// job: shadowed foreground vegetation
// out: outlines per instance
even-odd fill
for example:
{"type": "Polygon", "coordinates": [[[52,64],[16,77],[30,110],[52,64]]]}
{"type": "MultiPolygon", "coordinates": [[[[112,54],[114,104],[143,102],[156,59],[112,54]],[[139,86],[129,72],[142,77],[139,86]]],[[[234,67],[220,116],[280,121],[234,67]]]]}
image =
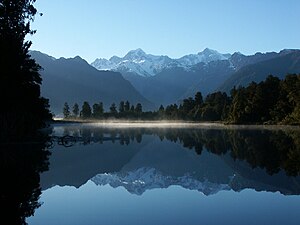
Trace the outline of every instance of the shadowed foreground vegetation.
{"type": "Polygon", "coordinates": [[[6,224],[12,224],[21,225],[26,224],[26,218],[34,215],[35,210],[40,207],[42,203],[39,200],[41,194],[40,179],[40,173],[48,170],[50,152],[46,150],[48,138],[46,137],[39,137],[32,140],[20,143],[12,143],[6,144],[0,143],[0,169],[1,181],[0,190],[1,194],[0,199],[1,215],[1,219],[6,224]]]}
{"type": "Polygon", "coordinates": [[[29,55],[29,49],[31,45],[30,41],[24,40],[28,34],[33,34],[36,32],[30,28],[30,22],[32,22],[37,12],[33,5],[36,0],[3,0],[0,4],[0,66],[1,70],[0,77],[0,100],[1,104],[0,117],[0,141],[4,140],[6,141],[23,139],[35,134],[37,130],[45,125],[45,121],[53,118],[48,109],[49,107],[48,100],[40,96],[40,87],[42,80],[39,72],[41,68],[29,55]]]}

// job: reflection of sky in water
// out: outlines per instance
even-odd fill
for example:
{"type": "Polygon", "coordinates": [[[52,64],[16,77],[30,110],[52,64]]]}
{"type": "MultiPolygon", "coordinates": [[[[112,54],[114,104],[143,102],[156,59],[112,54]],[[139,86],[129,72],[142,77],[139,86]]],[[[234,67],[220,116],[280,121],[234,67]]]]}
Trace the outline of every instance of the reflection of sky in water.
{"type": "Polygon", "coordinates": [[[49,160],[49,170],[41,174],[40,182],[43,192],[40,198],[43,205],[36,210],[34,217],[28,218],[29,224],[156,224],[281,224],[300,224],[300,194],[299,177],[288,177],[280,165],[289,165],[291,170],[298,168],[298,160],[290,161],[287,155],[293,154],[293,159],[297,159],[299,130],[290,131],[250,130],[246,126],[241,129],[219,129],[218,125],[202,125],[177,123],[171,124],[143,123],[137,122],[130,124],[124,123],[111,123],[108,127],[106,123],[90,124],[79,124],[55,125],[53,135],[56,136],[49,160]],[[61,135],[73,135],[78,138],[68,148],[58,143],[61,135]]]}
{"type": "Polygon", "coordinates": [[[108,185],[102,186],[97,186],[91,181],[89,181],[78,189],[68,186],[62,187],[56,186],[43,192],[40,201],[45,203],[40,208],[36,210],[35,215],[26,221],[30,224],[86,224],[185,224],[238,224],[286,224],[293,225],[300,224],[300,196],[284,196],[279,193],[259,192],[252,190],[246,189],[240,192],[228,191],[221,191],[213,195],[207,196],[197,191],[186,190],[178,186],[172,186],[166,189],[158,189],[148,190],[142,196],[133,195],[126,191],[123,187],[113,188],[108,185]]]}

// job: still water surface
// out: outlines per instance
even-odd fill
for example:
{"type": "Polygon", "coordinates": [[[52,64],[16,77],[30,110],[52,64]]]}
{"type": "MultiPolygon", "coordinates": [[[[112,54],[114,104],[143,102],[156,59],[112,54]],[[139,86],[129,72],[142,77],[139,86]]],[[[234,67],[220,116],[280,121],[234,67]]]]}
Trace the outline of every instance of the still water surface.
{"type": "Polygon", "coordinates": [[[92,125],[67,124],[54,126],[51,136],[39,157],[28,155],[36,169],[22,169],[30,178],[26,194],[31,193],[31,197],[19,200],[28,204],[28,209],[21,210],[17,216],[25,218],[28,224],[155,224],[288,224],[300,225],[300,129],[269,130],[265,129],[227,129],[215,127],[174,127],[170,128],[140,127],[111,127],[92,125]]]}

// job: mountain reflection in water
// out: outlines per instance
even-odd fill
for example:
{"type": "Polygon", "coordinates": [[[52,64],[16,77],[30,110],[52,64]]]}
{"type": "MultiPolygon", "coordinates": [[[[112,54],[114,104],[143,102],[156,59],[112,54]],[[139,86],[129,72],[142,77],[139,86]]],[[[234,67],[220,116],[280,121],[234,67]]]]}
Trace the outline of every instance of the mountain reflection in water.
{"type": "MultiPolygon", "coordinates": [[[[101,192],[111,195],[109,199],[113,199],[114,193],[106,188],[110,187],[120,194],[119,186],[130,195],[142,197],[139,201],[145,200],[145,208],[149,204],[147,196],[156,194],[150,190],[166,190],[165,194],[172,193],[181,198],[185,198],[187,193],[182,190],[191,190],[198,194],[202,193],[206,196],[224,196],[230,193],[237,193],[247,189],[255,192],[268,193],[280,192],[282,196],[290,196],[285,201],[284,205],[295,204],[300,194],[300,132],[299,128],[291,129],[221,129],[217,127],[202,128],[190,127],[155,128],[151,127],[145,128],[141,127],[115,128],[102,126],[74,124],[53,125],[50,136],[32,140],[25,143],[11,144],[1,144],[0,155],[0,162],[2,183],[0,187],[1,195],[1,218],[9,224],[25,224],[27,219],[28,224],[53,224],[49,216],[54,219],[58,214],[53,215],[55,209],[64,210],[58,206],[66,200],[54,204],[55,200],[59,200],[67,193],[72,200],[78,194],[72,195],[74,187],[77,191],[90,190],[89,194],[79,194],[81,198],[88,201],[89,197],[99,195],[91,185],[92,184],[101,192]]],[[[140,204],[133,199],[128,198],[132,205],[140,204]]],[[[74,205],[74,210],[81,210],[79,206],[74,205]]],[[[166,218],[160,217],[162,225],[166,218]]],[[[256,199],[261,197],[255,195],[256,199]]],[[[263,194],[267,198],[271,197],[263,194]]],[[[75,211],[70,213],[75,215],[75,211]]]]}
{"type": "Polygon", "coordinates": [[[50,159],[50,171],[42,174],[42,188],[47,189],[54,185],[79,187],[90,180],[99,185],[108,184],[113,187],[123,186],[131,193],[140,195],[147,190],[155,188],[166,188],[172,185],[178,185],[188,189],[197,190],[207,195],[213,194],[221,190],[229,190],[240,191],[247,188],[274,192],[278,191],[286,195],[298,195],[300,191],[299,171],[300,167],[300,134],[299,129],[281,130],[251,129],[187,128],[189,127],[167,129],[163,128],[129,128],[123,129],[100,127],[89,125],[66,125],[54,127],[52,149],[52,155],[50,159]]]}

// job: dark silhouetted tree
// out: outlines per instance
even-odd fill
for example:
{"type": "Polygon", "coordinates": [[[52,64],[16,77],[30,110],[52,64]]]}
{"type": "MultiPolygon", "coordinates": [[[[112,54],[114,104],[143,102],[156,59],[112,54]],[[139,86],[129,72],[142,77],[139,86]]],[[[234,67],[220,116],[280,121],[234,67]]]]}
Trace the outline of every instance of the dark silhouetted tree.
{"type": "Polygon", "coordinates": [[[143,113],[142,112],[142,105],[139,103],[138,102],[135,108],[135,112],[139,114],[143,113]]]}
{"type": "Polygon", "coordinates": [[[232,96],[232,103],[230,108],[229,117],[229,121],[232,123],[240,124],[244,122],[242,121],[247,121],[245,111],[247,103],[247,98],[245,88],[242,87],[242,88],[235,89],[235,88],[231,90],[232,96]]]}
{"type": "Polygon", "coordinates": [[[133,104],[130,108],[130,111],[131,113],[135,111],[134,105],[133,104]]]}
{"type": "Polygon", "coordinates": [[[110,113],[114,116],[118,113],[116,107],[115,103],[111,103],[113,104],[110,106],[110,113]]]}
{"type": "Polygon", "coordinates": [[[36,0],[2,0],[0,3],[0,87],[0,99],[1,103],[0,122],[1,131],[0,136],[4,135],[12,137],[16,137],[35,132],[39,128],[43,127],[45,120],[51,119],[51,115],[48,109],[48,100],[40,97],[40,87],[42,80],[39,71],[42,68],[29,56],[29,49],[31,45],[31,41],[26,41],[25,38],[28,34],[33,34],[36,32],[30,29],[30,22],[32,22],[37,11],[33,5],[36,0]]]}
{"type": "Polygon", "coordinates": [[[228,112],[230,104],[230,102],[229,98],[226,93],[219,92],[215,92],[206,96],[203,106],[202,111],[202,120],[211,121],[219,121],[227,117],[228,112]]]}
{"type": "Polygon", "coordinates": [[[300,74],[296,75],[292,75],[287,75],[285,79],[281,83],[281,89],[282,93],[280,97],[281,104],[277,107],[282,110],[283,118],[284,116],[283,121],[284,123],[293,124],[300,124],[300,74]]]}
{"type": "Polygon", "coordinates": [[[124,113],[125,109],[125,105],[124,101],[121,101],[119,105],[119,113],[124,113]]]}
{"type": "Polygon", "coordinates": [[[64,118],[69,118],[70,116],[70,110],[69,106],[67,102],[64,103],[63,112],[64,118]]]}
{"type": "Polygon", "coordinates": [[[164,116],[165,110],[163,105],[160,105],[159,109],[158,110],[158,115],[160,119],[161,117],[161,120],[164,116]]]}
{"type": "Polygon", "coordinates": [[[130,105],[129,101],[126,101],[124,107],[124,111],[126,112],[130,111],[130,105]]]}
{"type": "Polygon", "coordinates": [[[164,110],[164,106],[162,105],[160,105],[159,110],[159,112],[163,112],[164,110]]]}
{"type": "Polygon", "coordinates": [[[35,139],[25,144],[10,144],[1,146],[0,151],[1,156],[0,159],[0,174],[2,181],[0,188],[1,195],[0,199],[1,215],[1,220],[6,221],[2,224],[10,224],[21,225],[26,224],[26,218],[34,215],[36,209],[42,205],[39,199],[42,192],[40,184],[40,174],[48,169],[50,152],[44,149],[47,147],[46,140],[39,138],[40,139],[35,139]]]}
{"type": "Polygon", "coordinates": [[[73,107],[72,112],[75,117],[78,117],[79,113],[79,106],[76,102],[73,107]]]}
{"type": "Polygon", "coordinates": [[[97,103],[93,105],[93,117],[95,118],[99,118],[103,117],[104,110],[103,108],[103,104],[101,101],[98,105],[97,103]]]}
{"type": "Polygon", "coordinates": [[[92,114],[91,108],[88,102],[86,101],[85,101],[82,106],[81,114],[80,112],[82,118],[87,119],[85,118],[90,118],[92,114]]]}
{"type": "Polygon", "coordinates": [[[179,109],[180,113],[180,117],[183,119],[192,119],[192,110],[194,109],[195,105],[195,100],[191,97],[187,98],[189,99],[184,99],[182,104],[180,105],[179,109]]]}
{"type": "Polygon", "coordinates": [[[201,106],[203,103],[203,98],[201,92],[197,92],[195,95],[195,104],[201,106]]]}
{"type": "Polygon", "coordinates": [[[172,105],[168,105],[165,110],[164,112],[165,116],[169,119],[177,119],[178,115],[177,116],[178,112],[178,106],[175,104],[170,104],[172,105]]]}

